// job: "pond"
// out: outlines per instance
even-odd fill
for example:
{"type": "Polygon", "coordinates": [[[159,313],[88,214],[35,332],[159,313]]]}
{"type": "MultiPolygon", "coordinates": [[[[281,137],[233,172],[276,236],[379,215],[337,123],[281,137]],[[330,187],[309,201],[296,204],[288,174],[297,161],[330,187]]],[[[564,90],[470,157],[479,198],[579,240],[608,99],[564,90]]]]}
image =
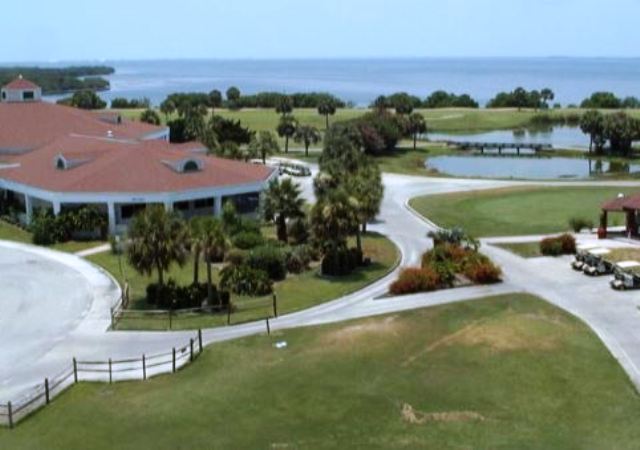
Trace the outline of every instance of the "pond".
{"type": "Polygon", "coordinates": [[[561,149],[572,149],[587,150],[589,147],[589,137],[582,132],[580,128],[565,126],[554,126],[550,127],[512,130],[501,130],[471,134],[431,133],[427,134],[428,139],[432,141],[475,142],[510,143],[545,144],[561,149]]]}
{"type": "Polygon", "coordinates": [[[537,157],[514,157],[506,156],[500,157],[478,156],[440,156],[427,159],[425,167],[447,175],[466,177],[538,179],[577,179],[606,174],[625,174],[640,173],[640,164],[621,162],[612,162],[575,158],[555,157],[551,158],[537,157]]]}

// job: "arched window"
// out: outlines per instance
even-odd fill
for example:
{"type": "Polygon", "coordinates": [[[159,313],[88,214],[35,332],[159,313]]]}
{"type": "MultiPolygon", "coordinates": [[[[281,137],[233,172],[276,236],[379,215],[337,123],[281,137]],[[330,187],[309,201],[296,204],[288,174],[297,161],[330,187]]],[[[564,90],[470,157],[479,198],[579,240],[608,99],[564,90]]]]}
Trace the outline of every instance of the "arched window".
{"type": "Polygon", "coordinates": [[[188,160],[190,161],[185,162],[183,166],[183,172],[194,172],[199,170],[200,168],[197,162],[192,160],[188,160]]]}

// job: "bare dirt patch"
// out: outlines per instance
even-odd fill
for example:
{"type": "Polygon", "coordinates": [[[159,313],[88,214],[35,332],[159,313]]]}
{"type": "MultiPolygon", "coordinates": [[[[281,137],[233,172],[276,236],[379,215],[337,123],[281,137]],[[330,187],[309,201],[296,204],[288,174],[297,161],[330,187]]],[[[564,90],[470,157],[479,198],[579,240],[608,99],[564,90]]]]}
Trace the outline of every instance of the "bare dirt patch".
{"type": "Polygon", "coordinates": [[[379,335],[391,336],[395,336],[399,335],[406,325],[399,321],[397,316],[389,316],[381,320],[370,320],[353,325],[349,325],[338,329],[322,336],[322,343],[326,345],[331,345],[351,343],[363,338],[379,335]]]}
{"type": "Polygon", "coordinates": [[[415,424],[419,425],[428,423],[447,422],[481,422],[487,419],[482,415],[473,411],[459,411],[439,412],[427,413],[414,409],[409,403],[403,403],[401,411],[401,416],[404,421],[411,424],[415,424]]]}
{"type": "Polygon", "coordinates": [[[409,366],[424,355],[444,347],[456,345],[469,346],[482,346],[494,353],[529,349],[546,351],[556,349],[562,336],[572,326],[560,317],[552,317],[542,314],[525,314],[507,313],[496,318],[475,321],[466,326],[431,343],[418,352],[413,354],[402,363],[403,367],[409,366]]]}

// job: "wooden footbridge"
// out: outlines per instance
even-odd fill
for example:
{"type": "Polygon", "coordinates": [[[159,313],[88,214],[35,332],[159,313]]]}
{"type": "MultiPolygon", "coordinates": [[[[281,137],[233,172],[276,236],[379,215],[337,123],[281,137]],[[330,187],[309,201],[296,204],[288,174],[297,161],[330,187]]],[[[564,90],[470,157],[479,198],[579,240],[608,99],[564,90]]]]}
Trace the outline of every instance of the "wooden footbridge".
{"type": "Polygon", "coordinates": [[[485,142],[479,142],[475,141],[471,142],[451,141],[445,141],[446,145],[458,148],[462,150],[472,150],[479,151],[479,153],[483,154],[487,151],[495,151],[499,154],[506,150],[512,150],[518,155],[520,155],[522,150],[528,150],[537,153],[546,150],[551,150],[554,148],[549,144],[531,143],[513,142],[507,143],[485,142]]]}

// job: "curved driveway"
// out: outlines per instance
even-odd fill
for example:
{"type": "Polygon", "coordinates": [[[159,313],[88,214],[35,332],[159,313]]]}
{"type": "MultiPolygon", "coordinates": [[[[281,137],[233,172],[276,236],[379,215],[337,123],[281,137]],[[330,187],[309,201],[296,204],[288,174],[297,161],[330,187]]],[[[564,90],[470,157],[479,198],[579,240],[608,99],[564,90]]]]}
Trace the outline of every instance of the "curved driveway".
{"type": "MultiPolygon", "coordinates": [[[[387,292],[388,285],[396,276],[399,269],[361,291],[315,307],[272,320],[272,330],[327,323],[374,315],[516,291],[528,291],[539,295],[579,316],[595,329],[615,356],[619,358],[635,383],[639,385],[640,377],[634,367],[640,366],[640,336],[633,329],[640,324],[640,319],[626,308],[626,320],[618,322],[621,318],[619,312],[604,308],[597,314],[603,302],[610,302],[612,293],[599,284],[581,291],[582,296],[594,297],[592,301],[580,303],[574,300],[577,291],[563,287],[566,278],[554,281],[554,276],[541,276],[548,264],[536,265],[487,245],[484,250],[502,264],[505,271],[505,282],[499,285],[456,289],[393,299],[376,299],[387,292]],[[619,324],[626,332],[610,333],[609,329],[619,324]],[[605,321],[610,321],[610,328],[602,327],[605,321]]],[[[159,352],[181,344],[192,336],[192,332],[106,332],[106,326],[98,326],[98,322],[83,318],[72,333],[61,335],[60,341],[41,347],[44,357],[17,371],[20,383],[12,370],[16,365],[0,359],[0,403],[19,393],[26,386],[41,382],[57,365],[61,367],[67,365],[72,356],[96,359],[119,358],[159,352]]],[[[504,181],[431,178],[384,174],[386,192],[379,218],[370,228],[387,236],[398,246],[402,255],[401,266],[419,263],[420,255],[431,245],[425,234],[435,226],[412,213],[406,206],[406,202],[414,196],[494,188],[525,184],[542,184],[504,181]]],[[[265,332],[265,323],[257,322],[241,325],[204,330],[205,343],[210,343],[265,332]]],[[[305,195],[312,196],[311,179],[302,181],[305,195]]],[[[594,183],[554,182],[547,185],[574,185],[594,183]]],[[[632,182],[605,183],[623,186],[640,185],[632,182]]],[[[563,261],[556,271],[568,270],[563,261]]],[[[576,283],[584,284],[581,277],[576,283]]]]}

